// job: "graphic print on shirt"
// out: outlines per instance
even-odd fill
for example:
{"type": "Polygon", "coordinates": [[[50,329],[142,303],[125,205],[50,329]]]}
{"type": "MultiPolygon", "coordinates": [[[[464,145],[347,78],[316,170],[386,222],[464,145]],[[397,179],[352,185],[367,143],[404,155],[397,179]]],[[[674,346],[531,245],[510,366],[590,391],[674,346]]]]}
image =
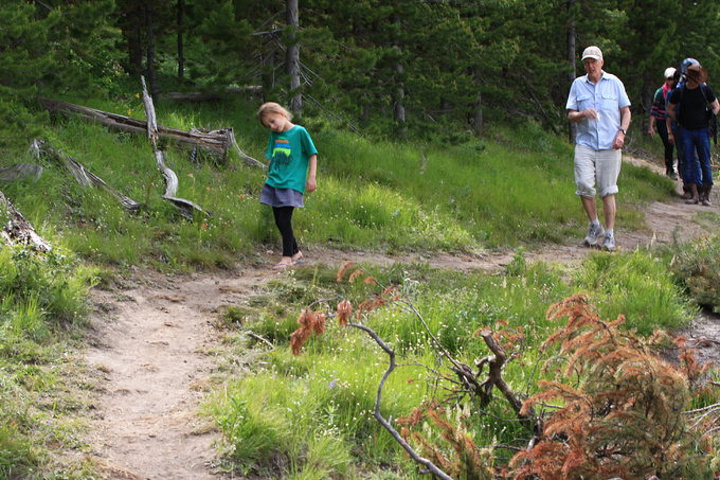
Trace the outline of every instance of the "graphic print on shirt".
{"type": "Polygon", "coordinates": [[[285,138],[276,138],[272,150],[272,161],[277,163],[277,165],[281,165],[285,166],[289,164],[291,159],[291,154],[292,152],[289,140],[285,138]]]}

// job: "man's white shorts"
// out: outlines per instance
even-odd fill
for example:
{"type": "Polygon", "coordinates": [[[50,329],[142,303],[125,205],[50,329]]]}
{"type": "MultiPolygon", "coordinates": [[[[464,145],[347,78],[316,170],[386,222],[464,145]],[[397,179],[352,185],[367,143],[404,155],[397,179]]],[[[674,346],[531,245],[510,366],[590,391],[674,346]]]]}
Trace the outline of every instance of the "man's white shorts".
{"type": "Polygon", "coordinates": [[[618,193],[617,180],[620,172],[622,149],[598,150],[583,145],[575,145],[574,172],[577,190],[575,194],[589,198],[594,198],[596,194],[596,186],[599,191],[601,197],[618,193]]]}

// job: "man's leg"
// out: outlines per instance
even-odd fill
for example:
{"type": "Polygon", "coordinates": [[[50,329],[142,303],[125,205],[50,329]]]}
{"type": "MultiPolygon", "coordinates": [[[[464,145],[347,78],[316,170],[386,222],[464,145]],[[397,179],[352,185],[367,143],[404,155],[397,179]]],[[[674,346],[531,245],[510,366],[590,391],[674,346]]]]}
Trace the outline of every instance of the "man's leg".
{"type": "Polygon", "coordinates": [[[609,194],[602,198],[603,203],[605,224],[607,230],[613,231],[616,213],[616,209],[615,194],[609,194]]]}
{"type": "Polygon", "coordinates": [[[584,209],[588,217],[591,222],[595,221],[597,218],[597,207],[595,197],[591,198],[583,196],[580,196],[582,203],[584,209]]]}

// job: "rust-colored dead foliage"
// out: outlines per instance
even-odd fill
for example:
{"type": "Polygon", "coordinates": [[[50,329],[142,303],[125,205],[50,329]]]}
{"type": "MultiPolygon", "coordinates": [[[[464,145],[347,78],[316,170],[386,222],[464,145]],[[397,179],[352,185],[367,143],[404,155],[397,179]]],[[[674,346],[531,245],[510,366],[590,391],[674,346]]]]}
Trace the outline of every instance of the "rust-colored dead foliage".
{"type": "Polygon", "coordinates": [[[424,457],[430,460],[453,478],[469,478],[481,480],[490,480],[496,477],[497,472],[493,465],[493,457],[491,448],[478,447],[467,432],[463,428],[460,422],[448,420],[448,410],[434,402],[430,402],[416,409],[408,416],[397,419],[397,423],[402,427],[401,434],[405,441],[419,446],[419,453],[424,457]],[[445,444],[450,446],[450,449],[442,448],[414,429],[420,429],[425,421],[437,429],[445,444]]]}
{"type": "Polygon", "coordinates": [[[320,336],[325,330],[326,316],[325,312],[319,311],[313,311],[310,307],[306,307],[301,313],[298,319],[300,327],[294,331],[291,337],[291,348],[294,355],[300,355],[303,346],[313,333],[320,336]]]}
{"type": "MultiPolygon", "coordinates": [[[[291,348],[294,355],[300,355],[303,347],[312,334],[320,335],[324,333],[328,314],[322,311],[313,311],[310,307],[306,307],[301,313],[298,319],[300,327],[291,334],[291,348]]],[[[360,303],[357,307],[355,312],[357,319],[361,319],[364,314],[400,299],[398,288],[392,285],[387,287],[379,294],[374,295],[360,303]]],[[[337,276],[337,282],[345,281],[346,274],[348,282],[356,281],[361,278],[364,283],[381,286],[379,282],[362,269],[347,261],[339,270],[337,276]]],[[[353,312],[353,307],[351,301],[343,300],[337,304],[334,315],[337,319],[340,326],[347,326],[353,312]]]]}
{"type": "Polygon", "coordinates": [[[567,318],[567,325],[551,336],[543,345],[544,349],[559,346],[559,352],[545,364],[555,375],[555,380],[540,382],[540,392],[524,402],[523,411],[541,407],[548,401],[557,406],[544,420],[542,432],[533,447],[516,455],[511,462],[516,480],[539,479],[605,479],[614,477],[644,479],[656,474],[661,478],[682,478],[680,473],[698,436],[693,434],[683,413],[690,401],[689,380],[683,369],[689,367],[675,365],[661,359],[657,353],[662,345],[667,345],[667,337],[660,332],[646,339],[620,329],[625,321],[623,315],[610,322],[600,320],[585,295],[579,294],[552,306],[547,313],[548,320],[567,318]]]}

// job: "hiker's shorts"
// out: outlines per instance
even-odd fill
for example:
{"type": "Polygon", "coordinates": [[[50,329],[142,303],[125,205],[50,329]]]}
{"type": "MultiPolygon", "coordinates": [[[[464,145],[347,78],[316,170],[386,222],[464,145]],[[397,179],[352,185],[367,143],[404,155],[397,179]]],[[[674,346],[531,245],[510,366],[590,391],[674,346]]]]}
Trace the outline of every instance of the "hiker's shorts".
{"type": "Polygon", "coordinates": [[[574,173],[576,185],[576,195],[594,199],[598,189],[601,197],[618,193],[617,180],[620,172],[622,149],[598,150],[582,145],[576,145],[574,159],[574,173]]]}

